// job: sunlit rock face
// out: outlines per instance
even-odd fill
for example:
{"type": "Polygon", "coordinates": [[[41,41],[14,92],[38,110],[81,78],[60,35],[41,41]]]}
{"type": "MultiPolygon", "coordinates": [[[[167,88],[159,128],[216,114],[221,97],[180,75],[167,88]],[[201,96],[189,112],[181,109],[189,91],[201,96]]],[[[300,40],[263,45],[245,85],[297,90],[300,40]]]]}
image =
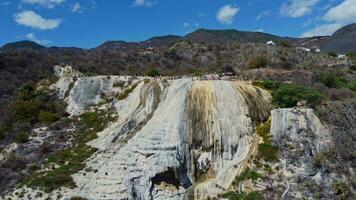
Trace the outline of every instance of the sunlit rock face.
{"type": "Polygon", "coordinates": [[[297,180],[309,180],[309,182],[314,181],[322,190],[323,195],[332,195],[332,184],[336,177],[333,173],[326,169],[315,167],[315,160],[324,153],[329,151],[333,145],[328,127],[322,124],[318,117],[314,114],[313,109],[303,108],[290,108],[286,109],[280,109],[272,110],[271,115],[272,120],[271,131],[275,145],[277,145],[279,150],[279,158],[283,164],[282,175],[286,188],[282,196],[284,198],[296,199],[301,198],[301,191],[304,191],[302,184],[297,183],[297,180]]]}
{"type": "Polygon", "coordinates": [[[270,97],[269,93],[248,83],[225,81],[201,81],[189,79],[143,81],[139,79],[131,81],[124,77],[113,77],[99,76],[95,77],[80,77],[74,81],[74,85],[67,94],[68,110],[72,115],[77,115],[89,108],[102,103],[109,96],[115,96],[125,90],[114,87],[116,82],[123,81],[126,87],[136,84],[134,88],[126,98],[119,100],[113,98],[108,104],[117,110],[118,119],[102,132],[98,133],[98,138],[88,143],[100,150],[87,161],[87,168],[96,169],[90,172],[84,171],[74,175],[74,179],[78,187],[68,196],[80,196],[90,199],[185,199],[193,195],[197,200],[217,195],[228,188],[248,158],[251,151],[251,145],[258,142],[259,138],[254,136],[254,126],[256,122],[266,120],[269,115],[268,101],[270,97]]]}

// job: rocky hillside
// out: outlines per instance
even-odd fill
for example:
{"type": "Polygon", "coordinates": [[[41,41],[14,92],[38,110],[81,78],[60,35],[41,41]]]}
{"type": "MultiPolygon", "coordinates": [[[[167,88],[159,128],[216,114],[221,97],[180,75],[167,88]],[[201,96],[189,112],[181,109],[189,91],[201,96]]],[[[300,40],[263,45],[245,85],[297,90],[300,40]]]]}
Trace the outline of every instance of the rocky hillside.
{"type": "Polygon", "coordinates": [[[109,41],[91,49],[85,49],[70,47],[45,47],[29,41],[16,42],[7,44],[0,48],[0,84],[4,87],[0,87],[0,102],[10,97],[16,88],[25,83],[30,82],[34,83],[53,74],[52,66],[63,63],[77,66],[83,73],[90,74],[130,75],[145,74],[153,68],[158,70],[162,75],[176,75],[221,72],[227,67],[231,67],[236,71],[242,71],[250,68],[265,67],[283,70],[292,68],[312,70],[314,66],[331,66],[345,64],[326,54],[331,51],[337,53],[343,53],[354,50],[354,43],[355,25],[350,25],[341,29],[331,36],[308,38],[294,38],[282,37],[260,32],[248,32],[233,30],[212,30],[200,29],[183,37],[171,35],[152,38],[141,42],[109,41]],[[326,53],[304,52],[295,48],[296,46],[319,47],[326,53]],[[266,45],[266,41],[273,41],[278,45],[274,46],[266,45]]]}
{"type": "Polygon", "coordinates": [[[200,29],[196,31],[189,34],[185,36],[185,40],[186,39],[193,42],[214,43],[229,43],[233,42],[248,43],[246,42],[255,43],[265,43],[272,40],[273,41],[277,42],[286,41],[292,42],[297,40],[293,38],[281,37],[265,33],[259,32],[249,32],[234,30],[235,29],[227,30],[212,30],[200,29]]]}
{"type": "Polygon", "coordinates": [[[356,42],[354,38],[356,38],[356,24],[351,24],[341,28],[334,33],[330,36],[317,37],[307,38],[303,38],[297,41],[296,45],[308,47],[319,47],[322,51],[327,52],[331,52],[335,53],[344,54],[352,52],[356,52],[356,42]]]}
{"type": "Polygon", "coordinates": [[[356,117],[355,100],[351,99],[328,103],[318,92],[303,86],[264,81],[258,82],[232,80],[227,76],[218,81],[216,77],[187,77],[183,78],[169,77],[156,78],[123,76],[86,76],[69,66],[55,66],[56,79],[41,81],[35,89],[28,86],[17,92],[17,96],[12,113],[16,121],[12,133],[29,122],[33,126],[12,143],[2,143],[0,170],[1,176],[1,196],[6,199],[162,199],[304,199],[354,199],[355,138],[354,134],[356,117]],[[33,108],[37,101],[53,106],[33,108]],[[55,96],[43,100],[46,93],[55,96]],[[23,109],[22,104],[32,109],[23,109]]]}

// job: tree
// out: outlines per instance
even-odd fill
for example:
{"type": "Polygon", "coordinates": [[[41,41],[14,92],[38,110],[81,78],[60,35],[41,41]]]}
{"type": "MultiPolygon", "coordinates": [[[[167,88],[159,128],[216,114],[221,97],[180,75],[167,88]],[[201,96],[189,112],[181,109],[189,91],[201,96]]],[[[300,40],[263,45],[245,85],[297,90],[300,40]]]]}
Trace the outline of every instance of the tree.
{"type": "Polygon", "coordinates": [[[317,91],[311,88],[305,86],[294,84],[281,84],[281,86],[274,92],[272,94],[273,97],[272,102],[276,105],[282,108],[288,108],[296,106],[298,102],[302,100],[306,101],[308,105],[314,106],[321,102],[323,98],[323,96],[317,91]]]}
{"type": "Polygon", "coordinates": [[[155,68],[150,68],[152,69],[149,69],[146,73],[147,76],[155,77],[160,75],[160,74],[159,70],[155,68]]]}
{"type": "Polygon", "coordinates": [[[248,67],[251,69],[258,68],[265,68],[267,66],[268,62],[268,59],[267,61],[266,57],[260,55],[260,56],[255,57],[255,58],[248,63],[248,67]]]}

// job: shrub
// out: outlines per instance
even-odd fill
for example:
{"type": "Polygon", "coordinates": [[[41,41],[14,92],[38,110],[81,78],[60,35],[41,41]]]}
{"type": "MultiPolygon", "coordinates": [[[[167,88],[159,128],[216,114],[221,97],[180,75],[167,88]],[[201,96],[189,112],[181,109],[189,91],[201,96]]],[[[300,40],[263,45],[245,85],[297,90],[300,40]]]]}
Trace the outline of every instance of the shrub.
{"type": "Polygon", "coordinates": [[[263,81],[255,82],[251,83],[256,86],[260,87],[267,90],[275,90],[280,86],[280,82],[276,81],[269,80],[265,80],[263,81]]]}
{"type": "Polygon", "coordinates": [[[351,193],[350,189],[346,183],[339,181],[334,181],[332,185],[334,193],[337,195],[341,197],[341,199],[349,199],[351,197],[351,193]]]}
{"type": "Polygon", "coordinates": [[[356,81],[350,81],[347,86],[347,88],[355,92],[356,92],[356,81]]]}
{"type": "Polygon", "coordinates": [[[27,101],[20,100],[10,103],[10,109],[12,113],[12,116],[13,120],[18,121],[31,121],[31,119],[36,120],[40,110],[40,103],[37,101],[27,101]]]}
{"type": "Polygon", "coordinates": [[[356,62],[356,52],[349,52],[347,55],[348,58],[353,61],[356,62]]]}
{"type": "Polygon", "coordinates": [[[356,71],[356,65],[352,65],[351,67],[350,65],[350,69],[353,71],[356,71]]]}
{"type": "Polygon", "coordinates": [[[39,121],[42,123],[46,124],[50,124],[58,120],[59,118],[57,114],[50,112],[45,111],[41,111],[39,114],[39,121]]]}
{"type": "Polygon", "coordinates": [[[263,176],[257,172],[253,170],[250,170],[248,167],[240,176],[236,177],[235,182],[235,184],[239,184],[242,181],[252,179],[250,180],[255,181],[259,179],[259,178],[263,178],[263,176]]]}
{"type": "Polygon", "coordinates": [[[258,56],[256,57],[248,63],[248,67],[251,69],[260,68],[265,68],[267,66],[268,62],[267,58],[263,56],[258,56]]]}
{"type": "Polygon", "coordinates": [[[278,89],[274,92],[272,94],[272,102],[276,105],[282,108],[288,108],[296,106],[299,101],[304,100],[309,104],[309,105],[314,106],[321,102],[323,98],[323,96],[317,91],[311,88],[305,86],[293,84],[281,84],[278,89]]]}
{"type": "Polygon", "coordinates": [[[28,141],[28,135],[24,132],[19,132],[21,133],[17,133],[15,137],[15,142],[18,143],[24,143],[28,141]]]}
{"type": "Polygon", "coordinates": [[[35,96],[36,89],[34,85],[33,84],[25,83],[25,84],[21,86],[16,90],[15,95],[18,100],[28,101],[29,100],[33,99],[36,95],[35,96]]]}
{"type": "Polygon", "coordinates": [[[117,99],[120,100],[126,99],[133,90],[137,87],[138,83],[134,84],[132,86],[125,90],[121,93],[118,95],[117,94],[117,99]]]}
{"type": "Polygon", "coordinates": [[[273,145],[268,143],[263,143],[265,144],[259,144],[258,151],[259,153],[257,157],[260,159],[264,159],[266,161],[273,161],[278,160],[277,155],[278,151],[278,147],[274,146],[273,145]]]}
{"type": "Polygon", "coordinates": [[[147,76],[155,77],[160,75],[160,74],[159,70],[155,68],[150,68],[152,69],[149,69],[146,73],[147,76]]]}
{"type": "Polygon", "coordinates": [[[264,123],[259,124],[261,125],[256,126],[256,133],[263,138],[264,142],[265,143],[269,143],[270,141],[270,134],[269,136],[271,126],[271,122],[270,120],[264,123]]]}
{"type": "Polygon", "coordinates": [[[322,83],[326,86],[330,88],[339,88],[346,85],[347,81],[341,73],[327,72],[317,72],[316,77],[317,81],[322,83]]]}
{"type": "Polygon", "coordinates": [[[113,85],[113,87],[120,87],[120,88],[124,87],[125,83],[124,81],[118,81],[119,82],[115,82],[113,85]]]}
{"type": "Polygon", "coordinates": [[[292,44],[290,42],[286,41],[282,41],[278,44],[283,47],[290,48],[292,47],[292,44]]]}
{"type": "Polygon", "coordinates": [[[337,57],[337,54],[333,52],[329,52],[328,54],[329,56],[334,58],[337,57]]]}
{"type": "Polygon", "coordinates": [[[242,199],[244,200],[263,200],[264,198],[262,194],[256,191],[254,191],[249,193],[248,193],[245,198],[242,199]]]}
{"type": "Polygon", "coordinates": [[[256,191],[253,191],[249,193],[241,192],[243,193],[229,192],[228,192],[220,196],[223,198],[226,198],[230,200],[263,200],[264,198],[262,194],[256,191]]]}
{"type": "Polygon", "coordinates": [[[194,76],[198,77],[203,75],[203,74],[202,70],[198,69],[192,69],[190,72],[191,75],[194,76]]]}

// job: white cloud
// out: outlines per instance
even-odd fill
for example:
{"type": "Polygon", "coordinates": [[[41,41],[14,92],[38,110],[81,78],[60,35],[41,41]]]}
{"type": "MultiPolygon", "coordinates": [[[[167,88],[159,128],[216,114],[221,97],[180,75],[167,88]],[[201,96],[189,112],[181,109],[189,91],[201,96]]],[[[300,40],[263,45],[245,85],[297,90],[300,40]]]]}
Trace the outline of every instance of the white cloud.
{"type": "Polygon", "coordinates": [[[78,13],[82,13],[83,9],[83,7],[79,4],[81,3],[75,3],[71,9],[71,12],[78,13]]]}
{"type": "Polygon", "coordinates": [[[255,20],[259,20],[266,16],[269,16],[270,15],[270,11],[263,11],[258,15],[256,16],[255,20]]]}
{"type": "Polygon", "coordinates": [[[240,8],[234,6],[230,4],[231,5],[226,5],[220,8],[218,12],[216,18],[217,16],[218,21],[223,24],[227,24],[227,25],[231,24],[234,20],[235,15],[239,12],[240,8]]]}
{"type": "Polygon", "coordinates": [[[56,28],[60,25],[61,21],[60,19],[46,19],[32,11],[23,11],[14,15],[14,19],[18,24],[38,29],[43,30],[55,29],[56,28]]]}
{"type": "Polygon", "coordinates": [[[191,25],[187,22],[184,22],[183,25],[186,29],[187,28],[191,25]]]}
{"type": "Polygon", "coordinates": [[[258,30],[254,30],[254,32],[264,32],[264,29],[256,29],[258,30]]]}
{"type": "Polygon", "coordinates": [[[311,13],[314,7],[320,0],[289,0],[282,4],[282,6],[280,12],[282,15],[294,18],[301,17],[311,13]]]}
{"type": "Polygon", "coordinates": [[[306,32],[301,35],[304,37],[316,36],[325,35],[329,35],[333,34],[336,30],[352,22],[356,22],[356,0],[344,0],[343,2],[336,6],[329,9],[326,13],[322,18],[326,23],[321,25],[317,26],[311,30],[306,32]]]}
{"type": "Polygon", "coordinates": [[[356,0],[346,0],[340,4],[339,5],[328,10],[328,12],[324,15],[323,19],[330,22],[341,22],[346,23],[355,22],[356,20],[356,0]]]}
{"type": "Polygon", "coordinates": [[[309,31],[303,33],[302,36],[302,37],[306,37],[319,36],[330,35],[334,33],[335,31],[343,26],[343,24],[337,23],[333,23],[331,24],[326,24],[318,26],[317,26],[313,29],[309,31]]]}
{"type": "Polygon", "coordinates": [[[51,43],[51,41],[43,39],[39,39],[36,37],[34,33],[27,33],[29,34],[25,35],[26,38],[39,44],[43,45],[47,45],[51,43]]]}
{"type": "Polygon", "coordinates": [[[54,7],[59,5],[65,2],[67,0],[22,0],[22,3],[33,5],[38,5],[48,8],[54,8],[54,7]]]}
{"type": "Polygon", "coordinates": [[[150,7],[156,4],[156,1],[152,0],[135,0],[134,3],[135,6],[143,6],[150,7]]]}

